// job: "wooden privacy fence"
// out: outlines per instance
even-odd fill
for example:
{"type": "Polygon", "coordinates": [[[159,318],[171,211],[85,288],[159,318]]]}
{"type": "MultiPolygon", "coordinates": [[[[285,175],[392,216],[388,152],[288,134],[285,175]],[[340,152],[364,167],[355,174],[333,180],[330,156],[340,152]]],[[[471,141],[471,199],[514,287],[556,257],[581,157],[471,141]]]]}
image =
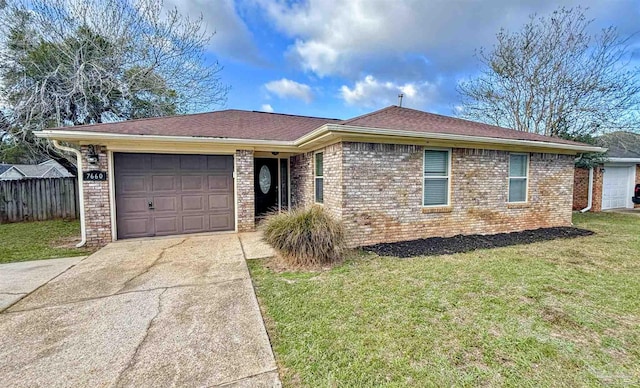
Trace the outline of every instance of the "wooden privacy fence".
{"type": "Polygon", "coordinates": [[[29,179],[0,181],[0,223],[57,219],[74,219],[79,218],[79,205],[77,189],[77,181],[75,177],[65,178],[29,179]]]}

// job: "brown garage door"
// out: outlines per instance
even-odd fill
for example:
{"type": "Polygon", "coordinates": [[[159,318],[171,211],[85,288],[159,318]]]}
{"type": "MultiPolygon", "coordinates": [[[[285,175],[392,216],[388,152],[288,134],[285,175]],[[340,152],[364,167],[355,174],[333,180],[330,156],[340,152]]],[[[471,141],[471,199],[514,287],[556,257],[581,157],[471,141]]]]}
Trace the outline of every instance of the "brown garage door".
{"type": "Polygon", "coordinates": [[[114,158],[117,230],[118,238],[126,238],[228,230],[234,230],[233,157],[224,155],[184,155],[115,153],[114,158]]]}

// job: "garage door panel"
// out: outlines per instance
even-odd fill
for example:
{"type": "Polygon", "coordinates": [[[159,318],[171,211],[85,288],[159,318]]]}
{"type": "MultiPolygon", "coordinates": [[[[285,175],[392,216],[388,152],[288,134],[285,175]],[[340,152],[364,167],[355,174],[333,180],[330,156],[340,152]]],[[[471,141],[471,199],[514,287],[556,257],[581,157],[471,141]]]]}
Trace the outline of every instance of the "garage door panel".
{"type": "Polygon", "coordinates": [[[122,174],[119,180],[121,185],[118,185],[117,190],[118,193],[129,194],[146,193],[147,190],[146,185],[146,179],[145,175],[137,174],[122,174]]]}
{"type": "Polygon", "coordinates": [[[144,237],[153,235],[152,220],[148,217],[142,217],[140,218],[126,218],[119,220],[118,227],[118,233],[123,234],[129,237],[144,237]]]}
{"type": "Polygon", "coordinates": [[[177,180],[175,175],[152,175],[151,191],[177,191],[176,179],[177,180]]]}
{"type": "Polygon", "coordinates": [[[118,165],[118,170],[122,173],[127,172],[131,172],[144,171],[149,169],[151,161],[151,155],[147,154],[128,154],[123,157],[124,154],[115,154],[114,160],[118,165]]]}
{"type": "Polygon", "coordinates": [[[208,189],[211,191],[228,191],[232,189],[232,177],[228,176],[220,175],[208,175],[208,189]]]}
{"type": "Polygon", "coordinates": [[[178,211],[177,202],[176,197],[172,196],[154,196],[153,199],[154,212],[156,213],[166,211],[170,211],[174,212],[178,211]]]}
{"type": "Polygon", "coordinates": [[[182,211],[199,211],[201,212],[205,210],[204,205],[204,199],[202,195],[183,195],[181,199],[182,199],[182,211]]]}
{"type": "Polygon", "coordinates": [[[204,191],[204,179],[206,178],[201,175],[194,175],[192,176],[189,175],[181,177],[181,191],[204,191]]]}
{"type": "Polygon", "coordinates": [[[186,215],[182,217],[183,231],[187,233],[196,232],[200,232],[208,229],[205,223],[206,217],[202,214],[198,215],[186,215]]]}
{"type": "Polygon", "coordinates": [[[179,233],[178,218],[175,214],[174,216],[162,217],[157,217],[159,216],[154,217],[155,235],[166,235],[175,234],[179,233]]]}
{"type": "Polygon", "coordinates": [[[116,153],[114,157],[116,192],[116,213],[119,238],[137,237],[145,235],[164,235],[224,230],[232,230],[235,225],[233,171],[233,156],[200,155],[125,154],[116,153]],[[148,201],[153,201],[154,209],[149,209],[148,201]]]}
{"type": "Polygon", "coordinates": [[[229,156],[223,155],[211,155],[207,157],[207,170],[212,171],[229,172],[233,172],[233,158],[229,156]]]}
{"type": "Polygon", "coordinates": [[[208,197],[209,206],[209,210],[213,210],[228,209],[233,200],[232,196],[227,194],[210,194],[208,197]]]}
{"type": "Polygon", "coordinates": [[[120,204],[119,208],[123,214],[131,215],[148,214],[148,201],[146,196],[144,197],[127,197],[125,201],[120,204]]]}
{"type": "Polygon", "coordinates": [[[184,171],[191,170],[196,170],[207,171],[207,160],[206,156],[202,155],[182,155],[180,158],[180,169],[184,171]]]}
{"type": "Polygon", "coordinates": [[[151,163],[149,168],[156,171],[165,170],[178,170],[180,159],[180,155],[162,154],[151,154],[151,163]]]}
{"type": "Polygon", "coordinates": [[[209,215],[210,230],[226,230],[233,229],[233,219],[231,214],[213,214],[209,215]]]}

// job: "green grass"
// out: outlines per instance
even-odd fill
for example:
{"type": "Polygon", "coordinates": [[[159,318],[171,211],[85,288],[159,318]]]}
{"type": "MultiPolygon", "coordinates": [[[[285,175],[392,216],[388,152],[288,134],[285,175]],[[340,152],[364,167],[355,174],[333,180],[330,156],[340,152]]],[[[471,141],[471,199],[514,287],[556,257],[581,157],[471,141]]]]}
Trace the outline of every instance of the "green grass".
{"type": "Polygon", "coordinates": [[[70,221],[57,220],[53,221],[27,222],[18,223],[0,224],[0,263],[75,256],[88,254],[89,250],[75,248],[74,245],[79,241],[80,231],[79,221],[70,221]]]}
{"type": "Polygon", "coordinates": [[[273,272],[268,261],[251,261],[250,268],[285,386],[331,387],[406,386],[592,386],[596,385],[628,386],[640,384],[640,217],[620,214],[575,215],[576,226],[596,231],[597,235],[569,240],[560,240],[452,255],[406,259],[379,257],[372,254],[358,253],[341,265],[322,272],[273,272]]]}

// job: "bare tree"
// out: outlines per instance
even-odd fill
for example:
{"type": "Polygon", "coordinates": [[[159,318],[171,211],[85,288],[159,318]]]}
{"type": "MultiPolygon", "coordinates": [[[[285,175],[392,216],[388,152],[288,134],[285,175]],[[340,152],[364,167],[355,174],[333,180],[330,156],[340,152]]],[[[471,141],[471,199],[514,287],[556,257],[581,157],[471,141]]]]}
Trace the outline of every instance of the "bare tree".
{"type": "Polygon", "coordinates": [[[534,14],[519,32],[511,32],[501,29],[497,35],[497,43],[490,52],[481,48],[476,54],[482,66],[481,74],[476,78],[459,84],[458,89],[463,97],[461,116],[519,130],[553,136],[567,136],[571,137],[614,130],[637,130],[639,122],[640,94],[640,71],[630,68],[631,53],[628,46],[629,38],[621,38],[614,27],[606,28],[595,34],[588,32],[593,21],[586,18],[584,9],[578,7],[571,9],[560,8],[548,16],[538,17],[534,14]]]}
{"type": "Polygon", "coordinates": [[[5,7],[0,9],[0,94],[3,99],[0,105],[10,123],[12,137],[37,147],[45,147],[35,139],[32,132],[46,128],[124,120],[145,117],[171,115],[212,109],[225,103],[228,89],[220,80],[221,67],[218,63],[206,64],[204,53],[212,34],[205,30],[202,19],[192,20],[179,14],[177,9],[165,9],[159,0],[8,0],[5,7]]]}

